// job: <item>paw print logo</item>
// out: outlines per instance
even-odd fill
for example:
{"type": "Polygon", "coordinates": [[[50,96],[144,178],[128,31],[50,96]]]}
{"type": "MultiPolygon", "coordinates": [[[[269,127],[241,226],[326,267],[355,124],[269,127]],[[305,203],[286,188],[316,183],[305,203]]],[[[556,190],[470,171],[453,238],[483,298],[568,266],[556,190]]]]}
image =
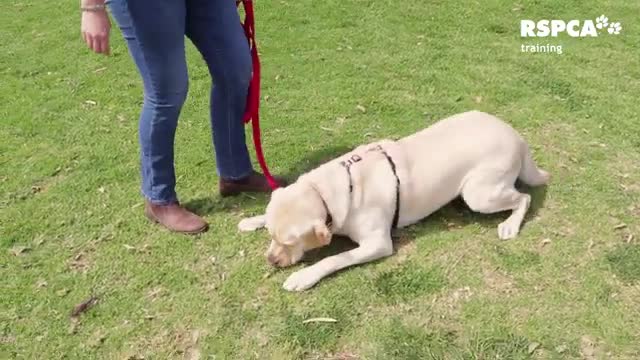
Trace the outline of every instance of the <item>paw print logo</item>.
{"type": "Polygon", "coordinates": [[[609,34],[613,34],[617,35],[621,32],[622,28],[621,24],[619,22],[615,22],[610,24],[607,30],[609,34]]]}
{"type": "Polygon", "coordinates": [[[608,27],[608,18],[604,15],[602,15],[597,18],[596,19],[596,28],[599,29],[603,29],[608,27]]]}

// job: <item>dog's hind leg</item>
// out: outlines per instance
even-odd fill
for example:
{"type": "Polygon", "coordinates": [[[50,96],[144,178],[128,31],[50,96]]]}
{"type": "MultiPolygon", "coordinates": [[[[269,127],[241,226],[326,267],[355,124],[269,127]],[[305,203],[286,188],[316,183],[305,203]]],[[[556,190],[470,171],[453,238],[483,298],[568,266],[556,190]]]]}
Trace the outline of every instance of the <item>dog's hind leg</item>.
{"type": "Polygon", "coordinates": [[[516,237],[519,232],[521,226],[525,215],[529,208],[531,200],[530,195],[518,192],[514,186],[515,178],[518,174],[506,174],[503,172],[482,171],[473,176],[468,178],[463,185],[462,196],[465,201],[472,210],[481,213],[488,214],[511,210],[512,212],[510,216],[498,226],[498,234],[499,238],[504,240],[516,237]]]}

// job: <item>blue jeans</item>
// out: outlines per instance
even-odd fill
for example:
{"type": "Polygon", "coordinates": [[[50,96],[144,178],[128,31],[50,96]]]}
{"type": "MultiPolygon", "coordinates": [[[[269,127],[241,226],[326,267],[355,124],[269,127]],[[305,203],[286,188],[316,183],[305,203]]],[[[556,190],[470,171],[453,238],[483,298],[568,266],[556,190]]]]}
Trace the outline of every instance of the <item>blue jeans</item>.
{"type": "Polygon", "coordinates": [[[246,143],[242,116],[245,109],[246,97],[252,70],[250,53],[234,0],[107,0],[108,7],[124,38],[142,79],[144,88],[144,101],[139,121],[139,136],[141,161],[142,193],[150,201],[157,204],[167,204],[176,202],[174,159],[174,139],[179,116],[187,95],[189,82],[185,52],[185,36],[191,40],[203,57],[213,80],[210,101],[210,115],[218,176],[225,179],[236,180],[249,175],[253,170],[246,143]]]}

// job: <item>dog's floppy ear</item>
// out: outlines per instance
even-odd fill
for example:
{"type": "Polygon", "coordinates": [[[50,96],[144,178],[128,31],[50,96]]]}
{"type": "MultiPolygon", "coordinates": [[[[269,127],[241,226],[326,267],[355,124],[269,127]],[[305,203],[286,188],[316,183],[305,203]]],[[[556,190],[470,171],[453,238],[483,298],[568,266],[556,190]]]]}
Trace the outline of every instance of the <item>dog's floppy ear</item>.
{"type": "Polygon", "coordinates": [[[315,236],[318,242],[321,246],[325,246],[329,244],[331,241],[332,236],[331,232],[325,223],[319,222],[315,224],[314,229],[315,236]]]}

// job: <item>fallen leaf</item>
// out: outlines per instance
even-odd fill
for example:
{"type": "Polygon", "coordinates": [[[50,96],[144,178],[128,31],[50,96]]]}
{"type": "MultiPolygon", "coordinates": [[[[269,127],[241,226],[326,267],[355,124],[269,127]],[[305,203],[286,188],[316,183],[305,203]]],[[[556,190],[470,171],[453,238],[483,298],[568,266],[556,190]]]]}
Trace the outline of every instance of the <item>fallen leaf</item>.
{"type": "Polygon", "coordinates": [[[185,351],[184,359],[189,360],[199,360],[201,356],[201,353],[199,349],[195,348],[190,348],[185,351]]]}
{"type": "Polygon", "coordinates": [[[135,251],[136,249],[135,247],[127,244],[122,245],[126,248],[125,249],[129,250],[130,251],[135,251]]]}
{"type": "Polygon", "coordinates": [[[89,346],[94,347],[99,347],[106,339],[106,335],[103,330],[97,330],[92,336],[90,340],[89,341],[89,346]]]}
{"type": "Polygon", "coordinates": [[[590,337],[585,335],[581,337],[580,342],[580,351],[584,358],[587,359],[593,359],[595,355],[596,351],[596,348],[595,343],[590,337]]]}
{"type": "Polygon", "coordinates": [[[35,246],[39,246],[43,244],[45,240],[45,237],[42,235],[40,235],[33,240],[33,243],[35,246]]]}
{"type": "Polygon", "coordinates": [[[67,333],[71,335],[76,333],[79,325],[79,321],[77,318],[73,317],[71,319],[70,325],[67,333]]]}
{"type": "Polygon", "coordinates": [[[145,360],[145,356],[143,355],[135,354],[131,354],[133,355],[128,355],[126,358],[126,360],[145,360]]]}
{"type": "Polygon", "coordinates": [[[342,353],[337,353],[331,358],[334,360],[355,360],[359,359],[359,356],[355,354],[347,352],[340,352],[342,353]]]}
{"type": "Polygon", "coordinates": [[[361,105],[357,105],[356,108],[359,111],[363,113],[367,112],[366,111],[366,108],[365,107],[361,105]]]}
{"type": "Polygon", "coordinates": [[[36,286],[39,288],[47,287],[48,286],[48,282],[44,280],[40,280],[40,282],[39,280],[36,286]]]}
{"type": "Polygon", "coordinates": [[[245,256],[245,250],[240,250],[238,254],[241,258],[244,258],[245,256]]]}
{"type": "Polygon", "coordinates": [[[555,351],[561,354],[565,352],[566,351],[568,347],[565,345],[560,345],[555,348],[555,351]]]}
{"type": "Polygon", "coordinates": [[[26,246],[16,245],[9,250],[11,254],[12,254],[15,256],[19,256],[31,250],[31,248],[26,246]]]}
{"type": "Polygon", "coordinates": [[[97,105],[97,102],[92,100],[87,100],[86,99],[85,104],[90,105],[97,105]]]}
{"type": "Polygon", "coordinates": [[[75,306],[71,313],[71,317],[77,317],[88,310],[96,304],[98,300],[96,296],[91,296],[91,297],[79,304],[75,306]]]}
{"type": "Polygon", "coordinates": [[[201,333],[200,335],[200,330],[193,330],[191,334],[191,340],[192,344],[196,345],[198,343],[201,333]]]}
{"type": "Polygon", "coordinates": [[[551,239],[547,238],[546,238],[542,240],[541,244],[543,247],[551,243],[551,239]]]}
{"type": "Polygon", "coordinates": [[[35,185],[31,187],[31,192],[35,194],[36,193],[38,193],[43,189],[39,186],[35,185]]]}
{"type": "Polygon", "coordinates": [[[99,187],[97,191],[100,193],[105,193],[106,190],[105,187],[101,186],[102,187],[99,187]]]}
{"type": "Polygon", "coordinates": [[[303,324],[319,322],[329,323],[333,323],[337,322],[337,320],[332,318],[325,318],[322,317],[318,318],[314,318],[308,319],[303,321],[303,324]]]}
{"type": "Polygon", "coordinates": [[[634,235],[633,234],[629,234],[626,239],[625,242],[628,244],[632,242],[634,238],[634,235]]]}
{"type": "Polygon", "coordinates": [[[216,265],[217,260],[215,256],[211,256],[209,259],[209,261],[210,261],[212,265],[216,265]]]}
{"type": "Polygon", "coordinates": [[[614,230],[619,230],[623,229],[627,227],[627,225],[623,223],[619,224],[614,227],[614,230]]]}
{"type": "Polygon", "coordinates": [[[56,290],[56,295],[60,297],[66,296],[70,291],[70,290],[65,288],[57,291],[56,290]]]}
{"type": "Polygon", "coordinates": [[[153,301],[155,301],[157,297],[159,297],[162,293],[164,289],[161,287],[156,287],[148,292],[147,294],[147,298],[149,298],[153,301]]]}
{"type": "Polygon", "coordinates": [[[528,349],[528,353],[531,354],[532,354],[539,348],[540,344],[536,342],[533,342],[529,344],[528,349]]]}

